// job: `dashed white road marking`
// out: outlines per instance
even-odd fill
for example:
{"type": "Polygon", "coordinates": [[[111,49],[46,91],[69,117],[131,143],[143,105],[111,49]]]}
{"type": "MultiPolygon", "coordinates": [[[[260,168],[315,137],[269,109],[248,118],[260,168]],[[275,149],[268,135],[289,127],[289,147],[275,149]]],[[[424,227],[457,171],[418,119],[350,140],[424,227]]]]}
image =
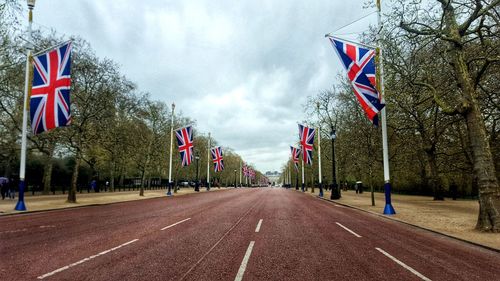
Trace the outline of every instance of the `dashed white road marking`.
{"type": "Polygon", "coordinates": [[[255,232],[259,232],[263,221],[263,219],[260,219],[256,227],[255,232]]]}
{"type": "Polygon", "coordinates": [[[335,223],[341,227],[355,236],[359,238],[363,237],[361,236],[348,228],[338,222],[335,223]]]}
{"type": "Polygon", "coordinates": [[[21,229],[11,230],[0,232],[0,234],[15,233],[20,232],[24,232],[28,230],[27,228],[25,228],[21,229]]]}
{"type": "Polygon", "coordinates": [[[237,281],[241,281],[245,272],[246,268],[248,262],[255,243],[255,241],[251,241],[248,247],[244,257],[241,264],[238,272],[234,280],[237,281]]]}
{"type": "Polygon", "coordinates": [[[57,226],[53,225],[43,225],[39,226],[39,228],[54,228],[57,226]]]}
{"type": "Polygon", "coordinates": [[[174,226],[189,220],[192,218],[188,218],[186,219],[185,219],[170,225],[165,227],[161,229],[162,231],[166,229],[170,228],[174,226]]]}
{"type": "Polygon", "coordinates": [[[432,280],[423,275],[411,267],[407,265],[401,261],[391,255],[380,248],[374,248],[377,250],[394,261],[398,264],[404,268],[408,270],[423,280],[428,281],[432,281],[432,280]]]}
{"type": "Polygon", "coordinates": [[[222,242],[227,235],[236,227],[240,224],[240,223],[256,206],[256,204],[252,206],[252,207],[248,209],[246,213],[242,215],[234,225],[225,233],[222,236],[202,257],[194,264],[189,269],[180,279],[180,280],[184,280],[188,274],[202,262],[205,258],[207,256],[216,248],[218,244],[222,242]]]}
{"type": "Polygon", "coordinates": [[[120,248],[133,243],[139,240],[140,239],[135,239],[130,241],[129,241],[113,248],[104,251],[92,256],[88,257],[76,262],[60,268],[53,271],[37,277],[39,279],[43,279],[50,276],[68,269],[77,265],[81,264],[98,257],[108,253],[116,250],[120,248]]]}

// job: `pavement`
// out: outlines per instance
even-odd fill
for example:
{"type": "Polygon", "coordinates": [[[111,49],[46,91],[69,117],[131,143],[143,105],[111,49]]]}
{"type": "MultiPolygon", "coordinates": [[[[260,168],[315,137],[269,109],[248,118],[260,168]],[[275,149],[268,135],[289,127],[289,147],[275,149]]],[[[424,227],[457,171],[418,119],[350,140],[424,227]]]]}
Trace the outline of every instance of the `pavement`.
{"type": "Polygon", "coordinates": [[[103,205],[4,216],[0,216],[0,280],[382,280],[500,280],[500,253],[490,250],[348,207],[318,199],[303,193],[279,188],[243,188],[170,197],[165,197],[103,205]]]}
{"type": "MultiPolygon", "coordinates": [[[[107,192],[87,192],[77,193],[77,203],[70,203],[66,202],[68,193],[64,194],[59,193],[54,195],[33,195],[30,193],[25,193],[25,204],[28,212],[39,211],[95,205],[101,205],[120,202],[165,197],[166,195],[166,189],[159,189],[155,190],[144,190],[144,196],[139,196],[139,190],[107,192]]],[[[16,199],[10,199],[0,200],[0,215],[23,213],[25,212],[14,211],[14,209],[18,200],[16,192],[16,199]]],[[[176,194],[172,191],[172,195],[176,196],[195,193],[194,188],[179,188],[176,194]]],[[[211,188],[211,191],[220,191],[220,188],[211,188]]],[[[206,188],[200,188],[200,192],[206,192],[206,188]]]]}

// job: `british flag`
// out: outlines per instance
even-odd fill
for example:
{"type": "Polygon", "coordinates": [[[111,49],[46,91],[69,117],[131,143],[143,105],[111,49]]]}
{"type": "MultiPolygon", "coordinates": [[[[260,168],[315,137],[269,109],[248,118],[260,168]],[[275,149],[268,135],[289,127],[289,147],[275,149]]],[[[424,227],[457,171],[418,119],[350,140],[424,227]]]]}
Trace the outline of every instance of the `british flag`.
{"type": "Polygon", "coordinates": [[[31,93],[30,98],[30,114],[32,130],[35,135],[55,128],[69,125],[71,123],[70,104],[70,92],[71,78],[70,74],[71,58],[71,42],[69,42],[50,50],[47,52],[33,57],[33,63],[34,67],[31,93]]]}
{"type": "Polygon", "coordinates": [[[299,136],[304,163],[309,164],[307,165],[312,165],[312,156],[313,148],[315,133],[315,129],[298,124],[299,130],[299,136]]]}
{"type": "Polygon", "coordinates": [[[292,160],[294,164],[296,170],[298,171],[299,167],[299,162],[301,150],[300,148],[295,148],[297,147],[290,146],[292,158],[292,160]]]}
{"type": "Polygon", "coordinates": [[[248,175],[248,166],[245,164],[244,163],[242,169],[244,177],[248,177],[249,173],[248,175]]]}
{"type": "Polygon", "coordinates": [[[211,148],[211,152],[212,158],[214,165],[215,172],[221,171],[224,170],[224,166],[222,149],[219,145],[218,147],[211,148]]]}
{"type": "Polygon", "coordinates": [[[193,159],[193,133],[192,126],[188,126],[175,130],[175,132],[182,163],[182,166],[187,166],[191,164],[193,159]]]}
{"type": "Polygon", "coordinates": [[[353,43],[333,37],[329,36],[329,39],[333,47],[336,51],[347,73],[356,97],[360,103],[367,116],[376,127],[378,124],[378,112],[385,106],[380,101],[380,96],[376,88],[376,69],[374,60],[375,56],[375,50],[363,47],[353,43]]]}

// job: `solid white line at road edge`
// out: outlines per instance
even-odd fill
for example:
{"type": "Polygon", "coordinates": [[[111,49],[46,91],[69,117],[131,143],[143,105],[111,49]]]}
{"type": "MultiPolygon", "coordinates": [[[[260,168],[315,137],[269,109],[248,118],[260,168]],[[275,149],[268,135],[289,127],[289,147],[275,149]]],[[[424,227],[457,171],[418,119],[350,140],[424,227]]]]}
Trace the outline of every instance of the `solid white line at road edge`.
{"type": "Polygon", "coordinates": [[[240,266],[239,270],[235,278],[235,281],[241,281],[245,272],[247,264],[254,246],[255,241],[251,241],[248,247],[242,262],[240,266]]]}
{"type": "Polygon", "coordinates": [[[377,250],[394,261],[398,264],[402,266],[404,268],[408,270],[423,280],[428,281],[432,281],[432,280],[426,277],[411,267],[405,264],[396,258],[391,255],[380,248],[374,248],[377,250]]]}
{"type": "Polygon", "coordinates": [[[263,219],[260,219],[256,227],[255,232],[259,232],[261,227],[261,225],[263,221],[263,219]]]}
{"type": "Polygon", "coordinates": [[[166,229],[170,228],[178,224],[182,223],[191,219],[192,218],[189,218],[185,219],[170,225],[165,227],[161,229],[162,231],[166,229]]]}
{"type": "Polygon", "coordinates": [[[355,236],[359,238],[363,237],[361,236],[348,228],[338,222],[335,223],[341,227],[355,236]]]}
{"type": "Polygon", "coordinates": [[[70,268],[88,261],[100,256],[116,250],[122,247],[138,241],[140,239],[135,239],[128,242],[122,244],[118,246],[105,251],[101,252],[97,254],[86,258],[66,266],[60,268],[46,274],[36,277],[39,279],[43,279],[47,277],[51,276],[59,272],[61,272],[70,268]]]}

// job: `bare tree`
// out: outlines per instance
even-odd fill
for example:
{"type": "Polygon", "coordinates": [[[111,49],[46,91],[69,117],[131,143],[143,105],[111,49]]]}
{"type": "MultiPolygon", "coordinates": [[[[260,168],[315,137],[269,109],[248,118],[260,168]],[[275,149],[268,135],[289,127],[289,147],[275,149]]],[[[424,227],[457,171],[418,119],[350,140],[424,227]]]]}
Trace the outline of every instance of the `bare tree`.
{"type": "Polygon", "coordinates": [[[458,88],[455,96],[447,99],[436,90],[434,99],[443,111],[449,114],[459,114],[466,120],[468,136],[473,156],[473,170],[478,182],[480,211],[476,228],[483,231],[500,232],[500,191],[484,119],[481,112],[480,95],[476,81],[481,81],[484,74],[487,69],[500,61],[498,46],[491,48],[497,38],[499,22],[498,7],[500,0],[481,0],[467,1],[435,0],[440,4],[439,9],[435,8],[424,11],[421,7],[419,1],[408,4],[400,1],[399,11],[413,10],[414,14],[410,15],[399,12],[401,19],[400,27],[410,35],[425,38],[429,40],[439,40],[447,46],[446,53],[458,88]],[[490,53],[486,56],[478,57],[467,53],[467,48],[478,41],[482,48],[490,48],[490,53]],[[480,72],[472,73],[470,63],[480,64],[480,72]],[[453,99],[456,101],[450,105],[449,101],[453,99]]]}

